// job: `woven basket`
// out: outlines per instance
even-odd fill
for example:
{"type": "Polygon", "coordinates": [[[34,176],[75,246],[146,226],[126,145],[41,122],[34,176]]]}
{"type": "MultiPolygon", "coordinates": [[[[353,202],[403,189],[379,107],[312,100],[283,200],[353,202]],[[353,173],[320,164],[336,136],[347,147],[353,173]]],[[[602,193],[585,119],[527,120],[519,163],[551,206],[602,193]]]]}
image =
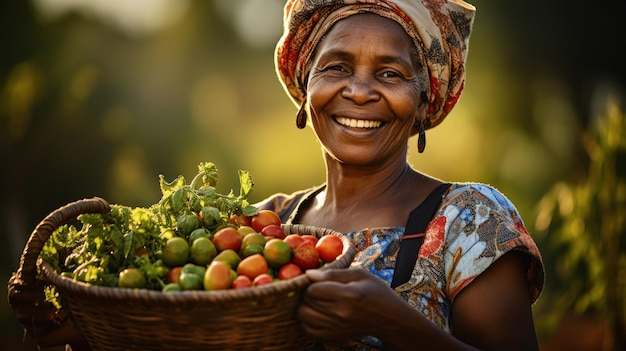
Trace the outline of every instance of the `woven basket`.
{"type": "MultiPolygon", "coordinates": [[[[104,213],[110,209],[109,203],[99,198],[76,201],[60,208],[50,214],[35,228],[26,245],[18,269],[9,282],[9,300],[18,317],[27,330],[32,331],[32,310],[45,307],[40,298],[32,298],[30,292],[35,290],[41,297],[44,285],[54,285],[59,292],[66,311],[49,311],[45,313],[52,320],[57,316],[66,316],[79,328],[92,350],[267,350],[307,350],[313,347],[314,341],[305,336],[296,317],[296,310],[302,292],[310,282],[304,275],[267,285],[245,289],[213,291],[185,291],[169,293],[144,289],[129,289],[95,286],[76,281],[59,275],[49,265],[38,258],[43,246],[55,229],[83,213],[104,213]],[[41,268],[45,281],[37,280],[37,267],[41,268]]],[[[299,225],[282,225],[285,233],[313,234],[319,237],[332,233],[338,235],[344,243],[344,251],[338,259],[324,267],[345,268],[351,264],[355,254],[355,249],[347,238],[341,234],[328,229],[299,225]]]]}

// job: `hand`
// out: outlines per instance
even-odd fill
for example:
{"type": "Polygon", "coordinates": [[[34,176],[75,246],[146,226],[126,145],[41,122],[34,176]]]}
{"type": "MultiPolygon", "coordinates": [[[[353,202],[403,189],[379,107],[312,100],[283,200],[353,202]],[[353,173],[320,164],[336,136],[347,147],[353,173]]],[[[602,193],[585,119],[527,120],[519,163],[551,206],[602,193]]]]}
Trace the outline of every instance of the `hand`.
{"type": "Polygon", "coordinates": [[[303,296],[303,302],[298,311],[299,318],[306,333],[315,338],[325,340],[347,340],[366,335],[372,335],[380,325],[380,316],[391,317],[386,315],[384,306],[394,299],[403,302],[384,281],[361,268],[349,268],[347,269],[310,270],[305,273],[312,282],[303,296]]]}
{"type": "Polygon", "coordinates": [[[65,309],[56,309],[51,303],[45,301],[45,298],[43,282],[38,280],[30,284],[25,284],[18,275],[13,275],[9,281],[8,290],[8,299],[12,309],[19,322],[23,325],[28,335],[34,339],[40,349],[49,349],[56,346],[61,347],[65,345],[71,345],[73,351],[86,351],[91,349],[85,339],[65,309]]]}

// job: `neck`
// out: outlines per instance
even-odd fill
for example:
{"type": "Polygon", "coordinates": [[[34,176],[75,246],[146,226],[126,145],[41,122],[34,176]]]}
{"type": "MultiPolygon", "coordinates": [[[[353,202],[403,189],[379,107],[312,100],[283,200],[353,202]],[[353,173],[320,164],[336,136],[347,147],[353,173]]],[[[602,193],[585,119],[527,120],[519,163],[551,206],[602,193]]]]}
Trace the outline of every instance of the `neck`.
{"type": "Polygon", "coordinates": [[[405,161],[383,166],[378,168],[346,166],[334,163],[329,168],[327,174],[327,187],[319,204],[327,208],[340,209],[357,206],[361,204],[381,203],[381,201],[393,201],[397,196],[401,196],[403,192],[420,186],[425,177],[413,169],[405,161]]]}

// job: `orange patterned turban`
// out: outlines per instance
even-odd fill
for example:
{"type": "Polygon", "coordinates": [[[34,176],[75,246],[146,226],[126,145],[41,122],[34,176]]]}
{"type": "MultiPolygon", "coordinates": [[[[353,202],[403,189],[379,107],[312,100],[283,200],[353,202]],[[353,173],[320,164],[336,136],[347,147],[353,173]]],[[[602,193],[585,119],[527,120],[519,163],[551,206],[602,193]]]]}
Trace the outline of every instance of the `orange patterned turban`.
{"type": "Polygon", "coordinates": [[[287,0],[284,10],[284,32],[277,45],[275,61],[277,73],[284,88],[296,105],[300,107],[306,96],[306,78],[310,72],[312,58],[316,47],[322,38],[335,22],[351,15],[366,12],[374,13],[398,22],[412,39],[417,49],[420,61],[426,65],[423,79],[427,79],[428,115],[425,121],[425,128],[431,128],[441,123],[456,103],[463,89],[465,80],[465,67],[469,39],[473,23],[475,7],[461,0],[287,0]]]}

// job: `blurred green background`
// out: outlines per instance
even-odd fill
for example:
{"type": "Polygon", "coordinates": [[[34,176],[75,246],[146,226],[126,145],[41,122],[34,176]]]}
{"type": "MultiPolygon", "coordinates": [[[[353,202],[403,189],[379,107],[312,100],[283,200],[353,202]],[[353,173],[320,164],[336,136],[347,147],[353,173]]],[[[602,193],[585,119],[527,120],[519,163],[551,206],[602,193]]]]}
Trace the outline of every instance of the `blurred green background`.
{"type": "MultiPolygon", "coordinates": [[[[129,206],[148,206],[161,198],[157,178],[194,177],[199,162],[212,161],[220,168],[220,190],[238,189],[237,169],[250,170],[256,183],[250,200],[257,201],[277,191],[288,192],[319,184],[325,179],[319,145],[310,129],[295,129],[295,108],[284,93],[274,73],[273,48],[282,31],[282,0],[27,0],[7,0],[0,5],[0,177],[1,273],[5,282],[17,267],[21,252],[31,231],[49,212],[69,202],[94,195],[129,206]]],[[[466,88],[458,105],[443,124],[428,133],[428,144],[424,155],[411,146],[410,161],[418,169],[448,181],[477,181],[492,184],[504,192],[517,206],[541,248],[548,273],[545,293],[534,309],[543,350],[573,350],[618,349],[611,336],[623,337],[626,264],[624,249],[626,123],[623,109],[626,69],[623,60],[624,32],[618,18],[625,6],[619,1],[563,0],[473,0],[478,10],[470,47],[466,88]]],[[[0,341],[6,350],[35,350],[29,338],[22,342],[22,330],[8,306],[5,289],[0,294],[0,341]]]]}

